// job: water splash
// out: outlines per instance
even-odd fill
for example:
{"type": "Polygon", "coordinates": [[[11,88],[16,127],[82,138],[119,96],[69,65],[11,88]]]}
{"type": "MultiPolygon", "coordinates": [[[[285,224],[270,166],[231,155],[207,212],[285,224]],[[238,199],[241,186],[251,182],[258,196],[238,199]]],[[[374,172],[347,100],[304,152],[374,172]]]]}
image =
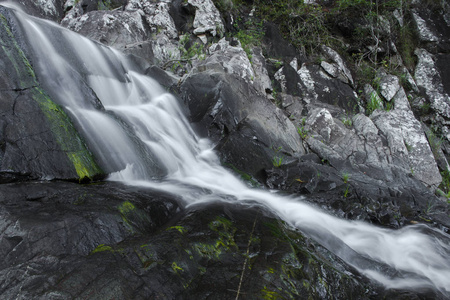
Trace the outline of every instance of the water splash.
{"type": "Polygon", "coordinates": [[[198,138],[184,116],[175,98],[166,92],[152,79],[140,74],[139,68],[118,52],[91,41],[49,22],[28,17],[18,12],[29,41],[33,48],[37,73],[47,90],[57,91],[51,95],[71,113],[96,156],[110,173],[109,180],[122,181],[131,185],[147,186],[173,194],[182,199],[188,206],[213,201],[239,202],[244,205],[250,201],[263,205],[291,225],[310,235],[363,274],[389,288],[415,289],[428,288],[436,289],[450,297],[450,239],[448,235],[423,225],[408,226],[399,230],[384,229],[360,222],[339,219],[305,203],[303,199],[281,196],[274,192],[251,189],[221,166],[208,140],[198,138]],[[100,102],[87,101],[82,87],[92,90],[100,102]]]}

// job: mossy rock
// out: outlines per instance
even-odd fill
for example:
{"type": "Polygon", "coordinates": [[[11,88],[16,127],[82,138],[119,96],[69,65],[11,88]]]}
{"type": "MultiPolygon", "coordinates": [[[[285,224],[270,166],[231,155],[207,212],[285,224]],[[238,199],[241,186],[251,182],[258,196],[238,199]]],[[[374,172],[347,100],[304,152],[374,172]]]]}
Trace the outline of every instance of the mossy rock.
{"type": "Polygon", "coordinates": [[[24,50],[23,40],[17,40],[15,36],[21,34],[12,16],[7,8],[0,8],[0,53],[2,69],[1,74],[0,88],[5,91],[2,97],[1,112],[10,128],[0,128],[3,146],[0,154],[1,170],[21,174],[27,174],[31,177],[69,179],[81,181],[93,179],[104,175],[102,171],[69,117],[62,107],[55,103],[41,86],[36,77],[33,67],[24,50]],[[11,152],[19,152],[20,155],[11,152]]]}

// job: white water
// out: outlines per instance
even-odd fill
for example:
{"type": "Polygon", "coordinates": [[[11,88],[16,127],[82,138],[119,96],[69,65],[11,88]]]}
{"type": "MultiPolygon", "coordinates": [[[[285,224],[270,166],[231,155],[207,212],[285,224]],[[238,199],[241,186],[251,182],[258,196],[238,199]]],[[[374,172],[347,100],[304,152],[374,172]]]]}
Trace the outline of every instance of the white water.
{"type": "Polygon", "coordinates": [[[433,288],[450,297],[450,239],[448,235],[423,225],[409,226],[399,230],[388,230],[360,222],[339,219],[302,202],[301,198],[282,197],[276,193],[251,189],[221,166],[208,140],[198,138],[183,115],[175,98],[158,86],[154,80],[138,73],[136,68],[120,53],[90,41],[55,25],[17,13],[26,32],[38,60],[35,66],[38,74],[47,86],[59,86],[60,94],[53,95],[78,120],[89,145],[103,166],[108,165],[111,171],[110,180],[121,181],[131,185],[148,186],[174,194],[181,198],[189,205],[215,201],[239,202],[243,205],[256,202],[266,207],[291,225],[308,234],[362,273],[388,287],[410,289],[433,288]],[[73,78],[87,83],[99,97],[106,111],[98,110],[84,99],[79,87],[73,83],[73,78]],[[384,264],[398,272],[385,272],[384,264]]]}

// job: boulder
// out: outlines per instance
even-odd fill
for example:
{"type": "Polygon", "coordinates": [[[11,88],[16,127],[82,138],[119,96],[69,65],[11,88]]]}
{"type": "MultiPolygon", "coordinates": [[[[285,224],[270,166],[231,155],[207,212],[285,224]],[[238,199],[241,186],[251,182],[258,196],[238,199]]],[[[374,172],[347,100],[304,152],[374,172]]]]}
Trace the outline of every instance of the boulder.
{"type": "Polygon", "coordinates": [[[217,36],[222,37],[224,33],[224,26],[219,12],[214,4],[212,0],[188,0],[188,3],[196,8],[194,23],[193,22],[194,31],[193,33],[197,35],[207,34],[211,34],[213,36],[217,36]]]}
{"type": "Polygon", "coordinates": [[[217,144],[216,148],[220,151],[223,159],[237,168],[254,175],[258,173],[264,168],[272,165],[274,156],[283,157],[285,162],[305,152],[295,126],[289,120],[265,95],[265,91],[258,90],[252,85],[255,74],[246,54],[239,44],[232,46],[223,38],[219,43],[212,45],[210,49],[210,56],[197,64],[184,80],[181,86],[181,97],[187,105],[190,111],[191,120],[201,128],[205,128],[208,136],[217,144]]]}

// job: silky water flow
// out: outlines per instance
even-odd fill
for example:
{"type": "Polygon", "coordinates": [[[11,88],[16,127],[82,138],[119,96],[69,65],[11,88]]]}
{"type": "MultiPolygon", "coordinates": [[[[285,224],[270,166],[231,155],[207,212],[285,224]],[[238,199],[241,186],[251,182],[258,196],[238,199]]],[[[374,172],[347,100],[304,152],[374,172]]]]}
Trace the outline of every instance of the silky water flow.
{"type": "Polygon", "coordinates": [[[53,98],[66,109],[81,128],[82,134],[101,165],[110,174],[107,180],[123,182],[130,185],[146,186],[176,195],[188,206],[214,201],[221,201],[251,205],[257,203],[272,212],[292,226],[307,234],[366,276],[390,288],[418,289],[425,288],[437,289],[446,296],[450,296],[450,239],[447,234],[423,225],[414,225],[395,230],[381,228],[362,222],[339,219],[304,202],[302,198],[281,196],[275,192],[250,188],[227,170],[222,167],[208,140],[199,138],[192,129],[174,97],[163,89],[151,78],[141,74],[138,67],[124,55],[117,51],[92,41],[50,22],[34,18],[17,11],[16,16],[24,30],[34,58],[34,67],[43,85],[53,98]],[[86,102],[83,89],[93,89],[101,103],[86,102]]]}

